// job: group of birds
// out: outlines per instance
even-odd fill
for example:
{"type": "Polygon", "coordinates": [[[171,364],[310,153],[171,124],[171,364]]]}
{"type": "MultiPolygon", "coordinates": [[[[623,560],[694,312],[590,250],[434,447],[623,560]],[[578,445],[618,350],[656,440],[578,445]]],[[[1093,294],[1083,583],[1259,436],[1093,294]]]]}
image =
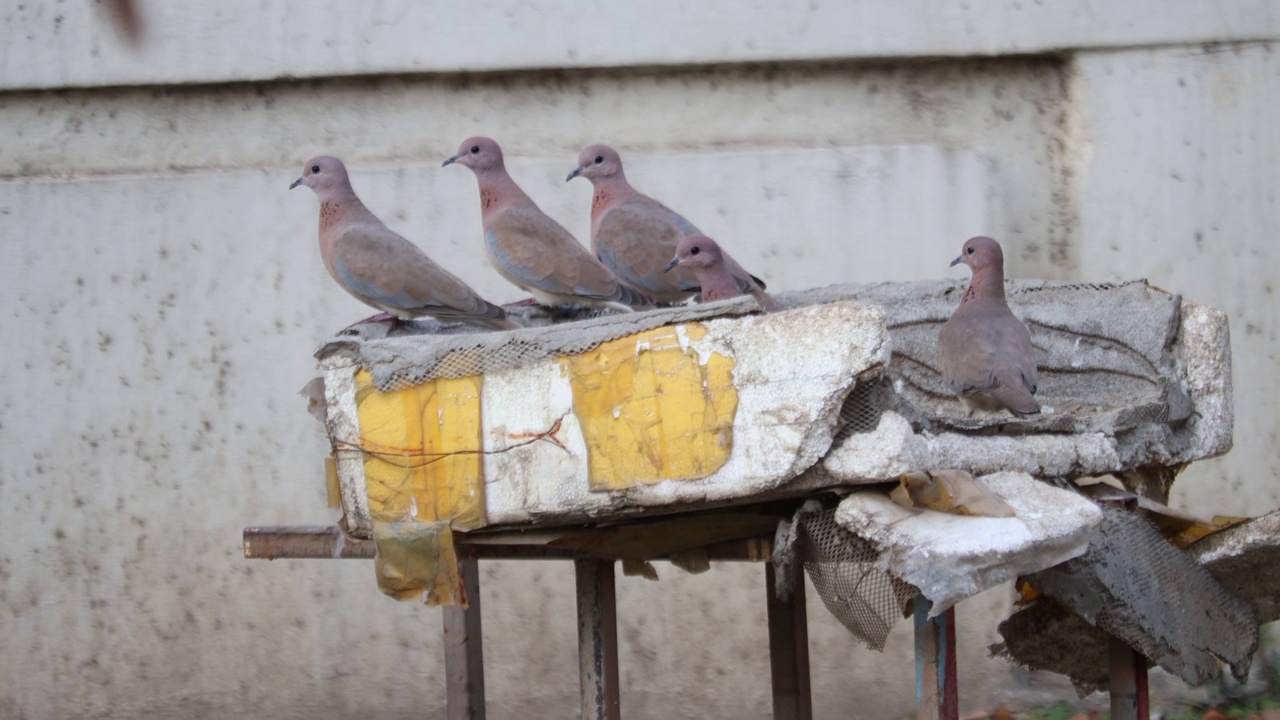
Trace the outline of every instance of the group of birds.
{"type": "MultiPolygon", "coordinates": [[[[501,147],[490,138],[476,137],[467,140],[442,165],[460,165],[473,170],[479,186],[486,257],[498,273],[545,306],[575,305],[631,311],[684,302],[697,294],[706,302],[749,292],[766,312],[777,307],[764,290],[764,283],[750,274],[684,217],[629,186],[618,153],[603,144],[585,148],[566,181],[581,176],[593,183],[591,253],[562,226],[543,212],[506,171],[501,147]]],[[[392,231],[364,206],[353,190],[345,167],[339,159],[322,155],[309,160],[291,188],[304,184],[315,191],[320,201],[319,241],[323,262],[338,284],[363,302],[403,321],[428,315],[439,320],[501,330],[517,328],[501,307],[489,302],[399,234],[392,231]]]]}
{"type": "MultiPolygon", "coordinates": [[[[575,305],[632,311],[685,302],[696,295],[705,302],[751,294],[766,313],[778,309],[761,280],[743,269],[733,258],[684,217],[629,185],[618,153],[607,145],[592,145],[582,150],[566,182],[582,176],[593,184],[590,252],[563,227],[540,209],[507,172],[500,146],[490,138],[476,136],[465,141],[442,166],[461,165],[473,171],[478,182],[486,257],[497,272],[545,306],[575,305]]],[[[320,155],[308,161],[290,189],[302,184],[314,190],[320,202],[319,240],[322,262],[337,283],[356,298],[399,321],[427,316],[494,330],[518,329],[502,308],[488,301],[406,239],[388,228],[357,197],[342,161],[320,155]]],[[[939,364],[943,377],[971,406],[986,409],[1006,408],[1018,415],[1036,414],[1040,408],[1034,397],[1037,379],[1028,330],[1010,311],[1004,297],[1003,256],[998,242],[982,236],[968,240],[953,265],[963,262],[972,270],[972,282],[958,309],[940,331],[939,364]]]]}

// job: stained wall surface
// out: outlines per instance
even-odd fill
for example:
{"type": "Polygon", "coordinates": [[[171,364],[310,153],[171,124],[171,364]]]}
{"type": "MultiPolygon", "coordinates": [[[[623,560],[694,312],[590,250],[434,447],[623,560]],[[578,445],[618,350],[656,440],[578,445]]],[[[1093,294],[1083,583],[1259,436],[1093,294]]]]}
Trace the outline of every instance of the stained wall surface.
{"type": "MultiPolygon", "coordinates": [[[[504,145],[512,174],[541,206],[585,241],[590,191],[586,181],[563,182],[583,145],[604,140],[620,149],[633,184],[686,214],[776,289],[964,275],[946,266],[967,236],[988,233],[1004,242],[1010,276],[1095,281],[1141,278],[1229,312],[1234,336],[1237,447],[1226,457],[1190,468],[1175,485],[1175,504],[1204,513],[1259,514],[1280,505],[1277,401],[1276,256],[1280,225],[1280,6],[1265,0],[1223,6],[1194,0],[1048,3],[659,3],[652,4],[483,2],[139,4],[145,31],[137,49],[121,41],[102,6],[26,1],[0,19],[0,224],[6,261],[0,265],[0,527],[0,717],[444,717],[440,611],[386,600],[374,587],[371,566],[355,561],[243,561],[239,529],[254,524],[328,524],[321,465],[328,445],[295,391],[316,374],[311,352],[325,336],[369,312],[334,286],[317,258],[315,197],[286,189],[312,154],[344,157],[357,191],[373,211],[494,301],[521,298],[484,263],[474,178],[442,162],[467,135],[490,134],[504,145]]],[[[663,565],[661,583],[619,579],[623,709],[631,717],[769,717],[763,569],[725,564],[695,578],[663,565]]],[[[489,717],[572,717],[577,706],[572,567],[563,563],[491,563],[483,567],[489,717]]],[[[861,649],[810,595],[811,654],[816,717],[891,718],[908,712],[912,702],[910,626],[898,626],[884,655],[861,649]]],[[[1064,679],[1023,673],[985,656],[1012,594],[1002,587],[960,605],[963,709],[1074,698],[1064,679]]],[[[1164,698],[1188,691],[1178,683],[1155,678],[1164,698]]]]}

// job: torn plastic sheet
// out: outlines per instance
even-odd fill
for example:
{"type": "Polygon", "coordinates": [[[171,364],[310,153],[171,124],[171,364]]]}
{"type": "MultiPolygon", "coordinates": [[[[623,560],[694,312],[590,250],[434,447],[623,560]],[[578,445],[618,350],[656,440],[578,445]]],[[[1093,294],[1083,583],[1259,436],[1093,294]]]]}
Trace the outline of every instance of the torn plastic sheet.
{"type": "Polygon", "coordinates": [[[414,520],[393,522],[375,521],[373,534],[377,550],[375,569],[378,586],[382,592],[398,600],[404,601],[422,598],[427,605],[461,605],[466,607],[468,603],[461,577],[452,532],[448,520],[428,523],[414,520]]]}
{"type": "Polygon", "coordinates": [[[835,520],[846,529],[873,544],[881,553],[878,565],[896,577],[917,587],[932,602],[931,616],[937,616],[961,600],[1007,580],[1048,568],[1086,552],[1091,530],[1102,518],[1097,505],[1070,491],[1056,489],[1025,474],[1005,472],[976,479],[1013,509],[1015,517],[975,517],[925,510],[909,510],[894,502],[881,490],[857,491],[840,502],[835,520]]]}

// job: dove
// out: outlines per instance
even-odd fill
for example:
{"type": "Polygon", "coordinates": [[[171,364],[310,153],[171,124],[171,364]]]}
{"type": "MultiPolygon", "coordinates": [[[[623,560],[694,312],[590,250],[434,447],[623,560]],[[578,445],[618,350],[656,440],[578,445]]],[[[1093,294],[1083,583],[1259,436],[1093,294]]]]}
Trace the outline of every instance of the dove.
{"type": "Polygon", "coordinates": [[[1040,413],[1040,406],[1034,398],[1038,380],[1029,333],[1026,326],[1013,315],[1006,302],[1004,288],[1003,254],[999,243],[987,237],[974,237],[964,243],[961,254],[950,265],[965,263],[972,271],[971,283],[959,306],[940,331],[938,342],[938,360],[944,380],[963,398],[970,409],[998,410],[1003,406],[1019,417],[1040,413]]]}
{"type": "Polygon", "coordinates": [[[487,257],[498,273],[515,285],[531,293],[539,304],[552,307],[563,303],[628,310],[650,308],[653,301],[620,281],[617,275],[598,260],[562,226],[544,213],[519,187],[506,171],[501,150],[496,141],[483,137],[473,137],[463,142],[456,154],[444,161],[442,167],[455,163],[472,169],[478,182],[481,200],[481,215],[487,257]]]}
{"type": "MultiPolygon", "coordinates": [[[[583,149],[578,158],[578,165],[566,178],[566,182],[580,176],[589,179],[594,189],[591,212],[591,247],[597,257],[626,283],[662,303],[679,303],[687,300],[698,291],[696,275],[692,268],[682,267],[674,273],[664,273],[663,268],[676,251],[677,244],[683,237],[704,235],[701,231],[682,216],[653,199],[635,190],[626,179],[619,155],[610,146],[597,144],[583,149]]],[[[765,283],[747,272],[725,253],[723,262],[743,293],[765,289],[765,283]]]]}
{"type": "MultiPolygon", "coordinates": [[[[723,252],[713,239],[698,234],[682,238],[677,245],[675,256],[662,269],[666,273],[679,266],[693,271],[700,287],[703,301],[708,302],[736,297],[745,293],[728,269],[723,252]]],[[[750,293],[765,312],[778,309],[776,303],[761,289],[753,284],[750,293]]]]}
{"type": "Polygon", "coordinates": [[[438,265],[415,245],[386,227],[358,198],[351,186],[346,168],[336,157],[320,156],[307,161],[301,176],[290,185],[290,190],[302,184],[312,189],[320,201],[319,238],[321,257],[326,268],[338,284],[357,299],[402,321],[428,315],[444,322],[461,322],[490,329],[509,330],[519,327],[506,318],[505,310],[480,297],[462,281],[438,265]]]}

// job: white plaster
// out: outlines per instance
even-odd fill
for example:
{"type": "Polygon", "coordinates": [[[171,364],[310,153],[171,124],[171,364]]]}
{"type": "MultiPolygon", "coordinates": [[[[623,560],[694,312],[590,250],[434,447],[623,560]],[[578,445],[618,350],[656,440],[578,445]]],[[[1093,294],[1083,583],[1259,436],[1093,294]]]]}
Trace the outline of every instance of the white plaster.
{"type": "Polygon", "coordinates": [[[1015,511],[1013,517],[977,517],[930,510],[907,509],[893,502],[883,490],[866,490],[852,493],[839,504],[835,520],[846,529],[870,541],[882,554],[876,565],[915,586],[932,602],[931,616],[936,616],[961,600],[1003,582],[1042,570],[1086,552],[1091,529],[1101,521],[1101,511],[1092,501],[1076,493],[1052,487],[1023,473],[1001,472],[976,479],[1015,511]]]}
{"type": "Polygon", "coordinates": [[[1073,48],[1100,48],[1273,38],[1280,30],[1280,9],[1267,0],[1238,2],[1227,12],[1198,0],[1171,0],[1156,7],[1142,0],[1103,2],[1003,2],[996,0],[950,3],[910,0],[887,4],[870,0],[824,3],[798,1],[741,3],[725,0],[694,3],[666,0],[630,5],[584,2],[514,3],[491,0],[461,4],[440,0],[406,4],[284,1],[261,5],[244,2],[205,5],[136,0],[148,30],[142,45],[132,50],[115,34],[100,5],[92,12],[55,3],[24,2],[3,18],[7,31],[0,74],[6,88],[211,82],[396,73],[683,65],[708,63],[1026,54],[1073,48]]]}

